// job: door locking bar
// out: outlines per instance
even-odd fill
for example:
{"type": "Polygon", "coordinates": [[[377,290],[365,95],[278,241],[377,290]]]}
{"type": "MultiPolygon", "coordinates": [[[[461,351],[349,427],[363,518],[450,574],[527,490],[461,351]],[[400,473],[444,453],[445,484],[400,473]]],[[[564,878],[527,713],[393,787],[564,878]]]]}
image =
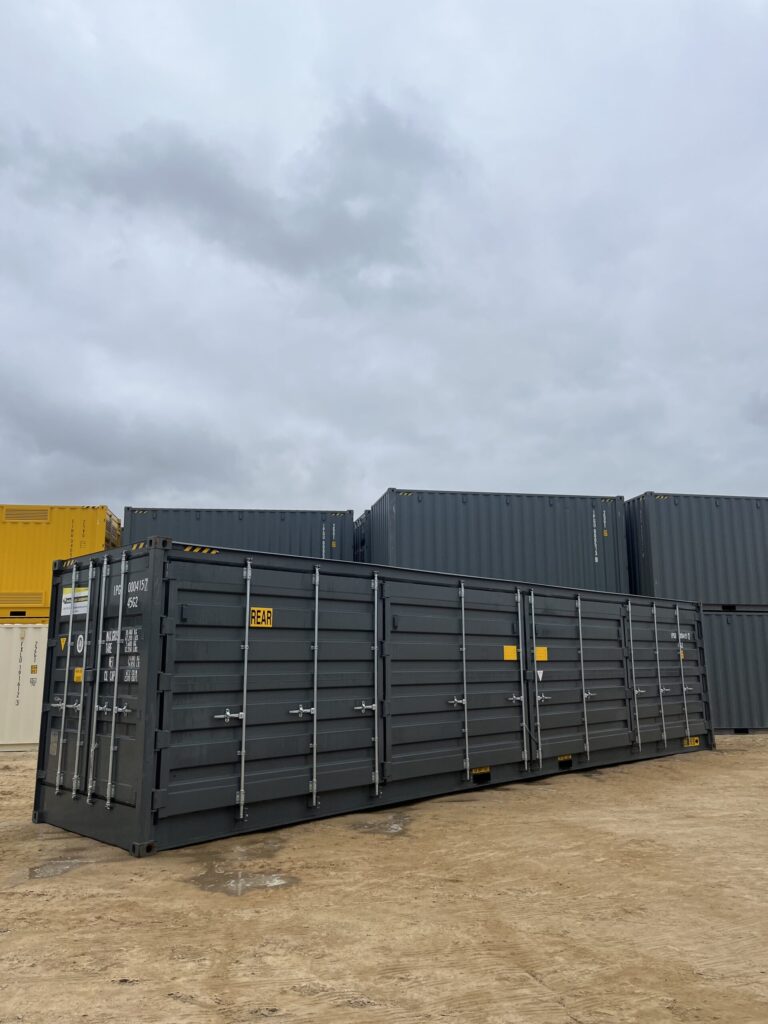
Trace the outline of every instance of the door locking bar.
{"type": "Polygon", "coordinates": [[[107,579],[109,575],[109,565],[108,556],[105,555],[102,564],[99,615],[96,638],[97,647],[92,719],[88,766],[88,781],[86,793],[87,804],[93,804],[93,793],[95,786],[95,760],[98,747],[97,732],[98,713],[102,709],[98,703],[99,697],[102,654],[105,641],[103,628],[105,611],[107,579]]]}
{"type": "Polygon", "coordinates": [[[83,649],[81,670],[82,674],[81,691],[81,699],[79,703],[79,708],[75,750],[75,757],[72,780],[71,796],[73,800],[77,798],[77,792],[80,782],[80,751],[83,723],[83,707],[85,703],[84,693],[85,689],[85,677],[88,654],[88,636],[90,624],[92,582],[95,575],[93,559],[88,561],[88,580],[86,613],[83,634],[83,649]]]}
{"type": "Polygon", "coordinates": [[[232,712],[228,707],[223,714],[218,714],[213,716],[214,719],[223,720],[227,726],[232,720],[243,720],[244,714],[242,711],[238,712],[232,712]]]}
{"type": "Polygon", "coordinates": [[[659,696],[660,714],[662,730],[662,737],[665,749],[667,746],[667,739],[665,711],[663,694],[671,692],[670,688],[664,687],[662,681],[658,635],[657,612],[655,601],[652,605],[654,636],[654,644],[655,652],[656,670],[659,687],[659,696]]]}
{"type": "Polygon", "coordinates": [[[301,703],[299,708],[290,710],[287,712],[292,715],[296,715],[300,718],[303,718],[304,715],[308,715],[315,716],[315,707],[305,708],[301,703]]]}
{"type": "Polygon", "coordinates": [[[631,603],[628,599],[627,604],[629,635],[631,674],[637,739],[638,751],[642,751],[642,741],[639,711],[638,694],[645,691],[638,690],[636,682],[636,676],[634,652],[633,637],[632,610],[631,603]]]}
{"type": "Polygon", "coordinates": [[[71,599],[68,629],[63,697],[61,705],[61,717],[55,791],[56,796],[60,793],[64,780],[63,766],[62,762],[64,745],[66,740],[66,712],[69,706],[67,702],[72,643],[73,621],[76,598],[77,565],[76,561],[72,568],[71,587],[71,599]]]}

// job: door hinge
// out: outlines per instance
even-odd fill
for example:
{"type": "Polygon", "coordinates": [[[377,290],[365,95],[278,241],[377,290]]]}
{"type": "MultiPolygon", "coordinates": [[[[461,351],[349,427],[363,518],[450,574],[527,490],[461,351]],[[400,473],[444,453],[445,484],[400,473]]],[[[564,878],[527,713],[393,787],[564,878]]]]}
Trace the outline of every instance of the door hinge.
{"type": "Polygon", "coordinates": [[[170,747],[171,735],[170,730],[156,730],[155,735],[155,750],[163,750],[170,747]]]}

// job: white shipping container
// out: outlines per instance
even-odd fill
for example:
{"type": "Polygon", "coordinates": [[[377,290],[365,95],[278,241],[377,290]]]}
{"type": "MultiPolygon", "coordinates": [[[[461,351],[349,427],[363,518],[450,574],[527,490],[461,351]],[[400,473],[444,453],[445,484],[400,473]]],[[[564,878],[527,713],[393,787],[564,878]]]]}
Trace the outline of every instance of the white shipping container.
{"type": "Polygon", "coordinates": [[[0,748],[11,749],[38,745],[48,630],[48,624],[28,625],[0,625],[0,748]]]}

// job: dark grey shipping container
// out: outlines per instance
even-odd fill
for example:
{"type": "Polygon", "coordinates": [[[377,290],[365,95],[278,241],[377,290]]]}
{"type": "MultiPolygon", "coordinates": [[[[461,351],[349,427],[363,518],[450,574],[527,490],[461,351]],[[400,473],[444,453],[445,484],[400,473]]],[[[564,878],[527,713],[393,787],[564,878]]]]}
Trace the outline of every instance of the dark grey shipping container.
{"type": "Polygon", "coordinates": [[[172,508],[146,508],[126,507],[124,511],[123,541],[126,545],[144,541],[153,536],[168,536],[193,545],[299,555],[316,558],[353,560],[353,511],[339,511],[172,508]]]}
{"type": "Polygon", "coordinates": [[[699,609],[693,605],[364,565],[242,552],[195,553],[165,540],[151,539],[140,549],[119,549],[55,564],[34,812],[35,819],[141,853],[474,787],[713,746],[699,609]]]}
{"type": "Polygon", "coordinates": [[[631,591],[650,596],[677,597],[714,605],[768,605],[768,498],[646,493],[626,502],[631,591]]]}
{"type": "Polygon", "coordinates": [[[469,574],[502,579],[521,579],[548,584],[624,593],[629,589],[623,497],[610,497],[403,490],[390,488],[356,524],[356,549],[360,561],[444,572],[469,574]]]}
{"type": "Polygon", "coordinates": [[[768,729],[768,608],[753,612],[704,612],[705,636],[714,728],[724,730],[749,730],[768,729]]]}

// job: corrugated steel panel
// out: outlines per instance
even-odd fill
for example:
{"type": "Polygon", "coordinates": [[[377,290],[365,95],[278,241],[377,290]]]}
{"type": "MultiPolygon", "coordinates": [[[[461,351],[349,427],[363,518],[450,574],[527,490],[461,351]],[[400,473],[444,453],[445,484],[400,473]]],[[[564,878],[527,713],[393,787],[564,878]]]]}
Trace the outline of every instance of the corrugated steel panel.
{"type": "Polygon", "coordinates": [[[718,729],[768,729],[768,609],[757,612],[706,612],[704,616],[705,637],[712,702],[713,726],[718,729]]]}
{"type": "Polygon", "coordinates": [[[115,547],[122,542],[119,519],[105,506],[0,505],[0,623],[47,620],[49,612],[51,567],[55,560],[78,556],[91,551],[115,547]]]}
{"type": "Polygon", "coordinates": [[[353,512],[341,511],[173,508],[144,508],[126,507],[124,514],[124,544],[146,541],[150,536],[162,536],[193,544],[344,560],[353,560],[353,512]]]}
{"type": "Polygon", "coordinates": [[[286,556],[223,551],[206,555],[152,540],[142,548],[109,553],[89,581],[83,565],[59,566],[55,574],[35,802],[36,819],[124,847],[137,855],[209,839],[471,788],[480,784],[524,780],[559,772],[695,750],[712,745],[700,610],[695,606],[594,592],[286,556]]]}
{"type": "Polygon", "coordinates": [[[0,625],[0,748],[10,748],[37,745],[38,741],[48,634],[48,625],[25,625],[0,625]]]}
{"type": "Polygon", "coordinates": [[[391,488],[372,506],[369,518],[360,525],[365,534],[365,559],[373,563],[500,578],[528,580],[551,584],[617,592],[629,590],[623,497],[608,497],[402,490],[391,488]]]}
{"type": "Polygon", "coordinates": [[[631,589],[636,593],[694,600],[707,604],[768,605],[768,498],[675,494],[648,492],[626,502],[631,589]]]}

